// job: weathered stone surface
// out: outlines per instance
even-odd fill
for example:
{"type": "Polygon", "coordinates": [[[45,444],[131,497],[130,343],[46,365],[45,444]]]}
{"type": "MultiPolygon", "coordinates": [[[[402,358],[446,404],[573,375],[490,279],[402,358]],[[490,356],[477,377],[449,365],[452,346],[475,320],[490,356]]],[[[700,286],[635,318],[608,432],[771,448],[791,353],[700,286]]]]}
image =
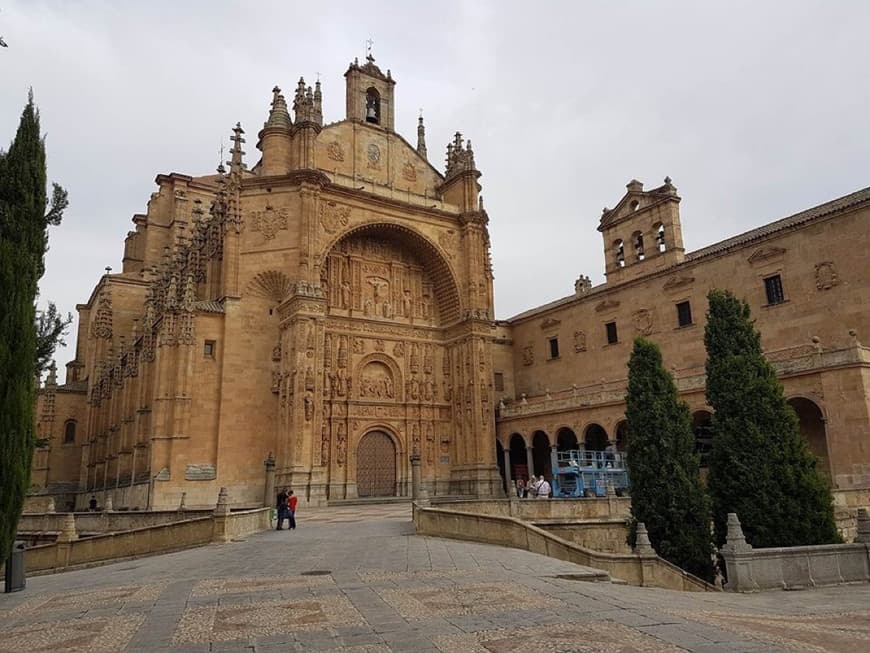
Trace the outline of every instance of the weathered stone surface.
{"type": "Polygon", "coordinates": [[[192,481],[207,481],[214,480],[217,476],[216,467],[214,464],[206,463],[200,464],[188,464],[185,468],[185,480],[192,481]]]}

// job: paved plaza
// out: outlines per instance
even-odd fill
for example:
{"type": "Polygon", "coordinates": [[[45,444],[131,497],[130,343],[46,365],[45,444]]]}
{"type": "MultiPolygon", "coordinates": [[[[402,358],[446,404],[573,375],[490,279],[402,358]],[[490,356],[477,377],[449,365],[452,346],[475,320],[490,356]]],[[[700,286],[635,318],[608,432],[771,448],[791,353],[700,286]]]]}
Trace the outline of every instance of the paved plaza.
{"type": "Polygon", "coordinates": [[[828,651],[854,653],[870,649],[870,586],[862,585],[796,592],[773,592],[751,595],[685,593],[591,581],[596,571],[518,550],[414,535],[408,505],[350,506],[300,513],[298,530],[261,533],[241,541],[27,580],[27,591],[0,596],[0,653],[39,651],[87,653],[171,651],[175,653],[236,651],[250,653],[313,651],[356,653],[421,652],[463,653],[650,652],[828,651]]]}

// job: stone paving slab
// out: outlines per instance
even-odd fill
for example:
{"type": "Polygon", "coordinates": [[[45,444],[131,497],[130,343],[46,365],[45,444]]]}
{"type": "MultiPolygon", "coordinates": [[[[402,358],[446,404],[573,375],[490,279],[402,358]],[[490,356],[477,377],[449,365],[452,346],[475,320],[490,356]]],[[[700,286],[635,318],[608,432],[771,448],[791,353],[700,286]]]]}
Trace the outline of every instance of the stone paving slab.
{"type": "Polygon", "coordinates": [[[595,575],[598,571],[519,550],[414,535],[408,506],[394,504],[386,506],[352,506],[300,513],[297,531],[265,532],[234,543],[206,547],[95,568],[32,578],[24,592],[0,596],[0,653],[41,650],[80,653],[192,653],[305,651],[331,653],[463,652],[510,653],[632,652],[763,653],[794,651],[853,653],[870,649],[870,585],[748,595],[679,592],[562,578],[595,575]]]}

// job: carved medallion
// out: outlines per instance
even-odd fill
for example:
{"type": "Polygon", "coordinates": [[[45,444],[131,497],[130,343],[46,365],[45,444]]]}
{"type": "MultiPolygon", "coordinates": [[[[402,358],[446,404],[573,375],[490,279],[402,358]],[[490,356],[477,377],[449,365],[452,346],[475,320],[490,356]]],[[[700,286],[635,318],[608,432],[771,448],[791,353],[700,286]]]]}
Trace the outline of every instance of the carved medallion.
{"type": "Polygon", "coordinates": [[[816,284],[818,290],[828,290],[839,283],[835,267],[833,262],[827,261],[815,264],[816,284]]]}
{"type": "Polygon", "coordinates": [[[438,235],[438,241],[442,248],[446,250],[448,256],[452,257],[453,253],[457,246],[458,237],[453,230],[448,230],[450,231],[443,232],[438,235]]]}
{"type": "Polygon", "coordinates": [[[402,170],[402,176],[405,180],[413,182],[417,180],[417,174],[416,169],[412,163],[409,161],[403,165],[402,170]]]}
{"type": "Polygon", "coordinates": [[[278,231],[288,229],[288,215],[286,209],[276,209],[270,205],[267,205],[264,211],[257,211],[252,214],[251,227],[251,231],[262,232],[265,241],[274,239],[278,231]]]}
{"type": "Polygon", "coordinates": [[[381,152],[379,147],[374,143],[370,143],[367,147],[367,152],[366,150],[368,167],[375,169],[380,169],[381,152]]]}
{"type": "Polygon", "coordinates": [[[363,354],[365,351],[365,343],[362,338],[354,337],[352,343],[353,354],[363,354]]]}
{"type": "Polygon", "coordinates": [[[586,342],[586,335],[584,331],[574,331],[574,349],[577,353],[586,351],[587,347],[586,342]]]}
{"type": "Polygon", "coordinates": [[[393,351],[393,355],[399,358],[404,357],[405,351],[405,346],[403,342],[399,342],[394,345],[393,351]]]}
{"type": "Polygon", "coordinates": [[[328,157],[332,160],[342,162],[345,160],[345,156],[344,151],[340,143],[336,139],[328,144],[326,149],[328,157]]]}
{"type": "Polygon", "coordinates": [[[336,233],[341,227],[346,227],[349,221],[350,207],[341,205],[334,202],[322,202],[320,205],[320,221],[324,229],[329,233],[336,233]]]}
{"type": "Polygon", "coordinates": [[[653,327],[653,314],[651,310],[647,309],[641,309],[634,312],[632,316],[634,324],[635,330],[638,334],[645,335],[652,333],[653,327]]]}
{"type": "Polygon", "coordinates": [[[534,349],[532,345],[528,345],[523,348],[522,357],[523,365],[528,366],[532,365],[534,362],[534,349]]]}

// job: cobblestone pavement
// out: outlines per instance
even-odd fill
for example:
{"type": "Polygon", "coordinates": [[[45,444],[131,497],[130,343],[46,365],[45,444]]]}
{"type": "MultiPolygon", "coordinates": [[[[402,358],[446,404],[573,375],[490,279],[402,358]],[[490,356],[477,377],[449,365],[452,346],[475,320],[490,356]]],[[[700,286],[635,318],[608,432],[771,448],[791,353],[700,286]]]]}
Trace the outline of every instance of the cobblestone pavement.
{"type": "Polygon", "coordinates": [[[29,579],[26,591],[0,596],[0,652],[51,651],[114,653],[241,651],[248,653],[299,651],[358,653],[418,652],[469,653],[673,652],[686,650],[704,653],[791,651],[858,653],[870,649],[870,585],[750,595],[685,593],[581,581],[592,570],[518,550],[413,535],[407,504],[300,511],[297,531],[266,532],[241,541],[72,572],[29,579]]]}

